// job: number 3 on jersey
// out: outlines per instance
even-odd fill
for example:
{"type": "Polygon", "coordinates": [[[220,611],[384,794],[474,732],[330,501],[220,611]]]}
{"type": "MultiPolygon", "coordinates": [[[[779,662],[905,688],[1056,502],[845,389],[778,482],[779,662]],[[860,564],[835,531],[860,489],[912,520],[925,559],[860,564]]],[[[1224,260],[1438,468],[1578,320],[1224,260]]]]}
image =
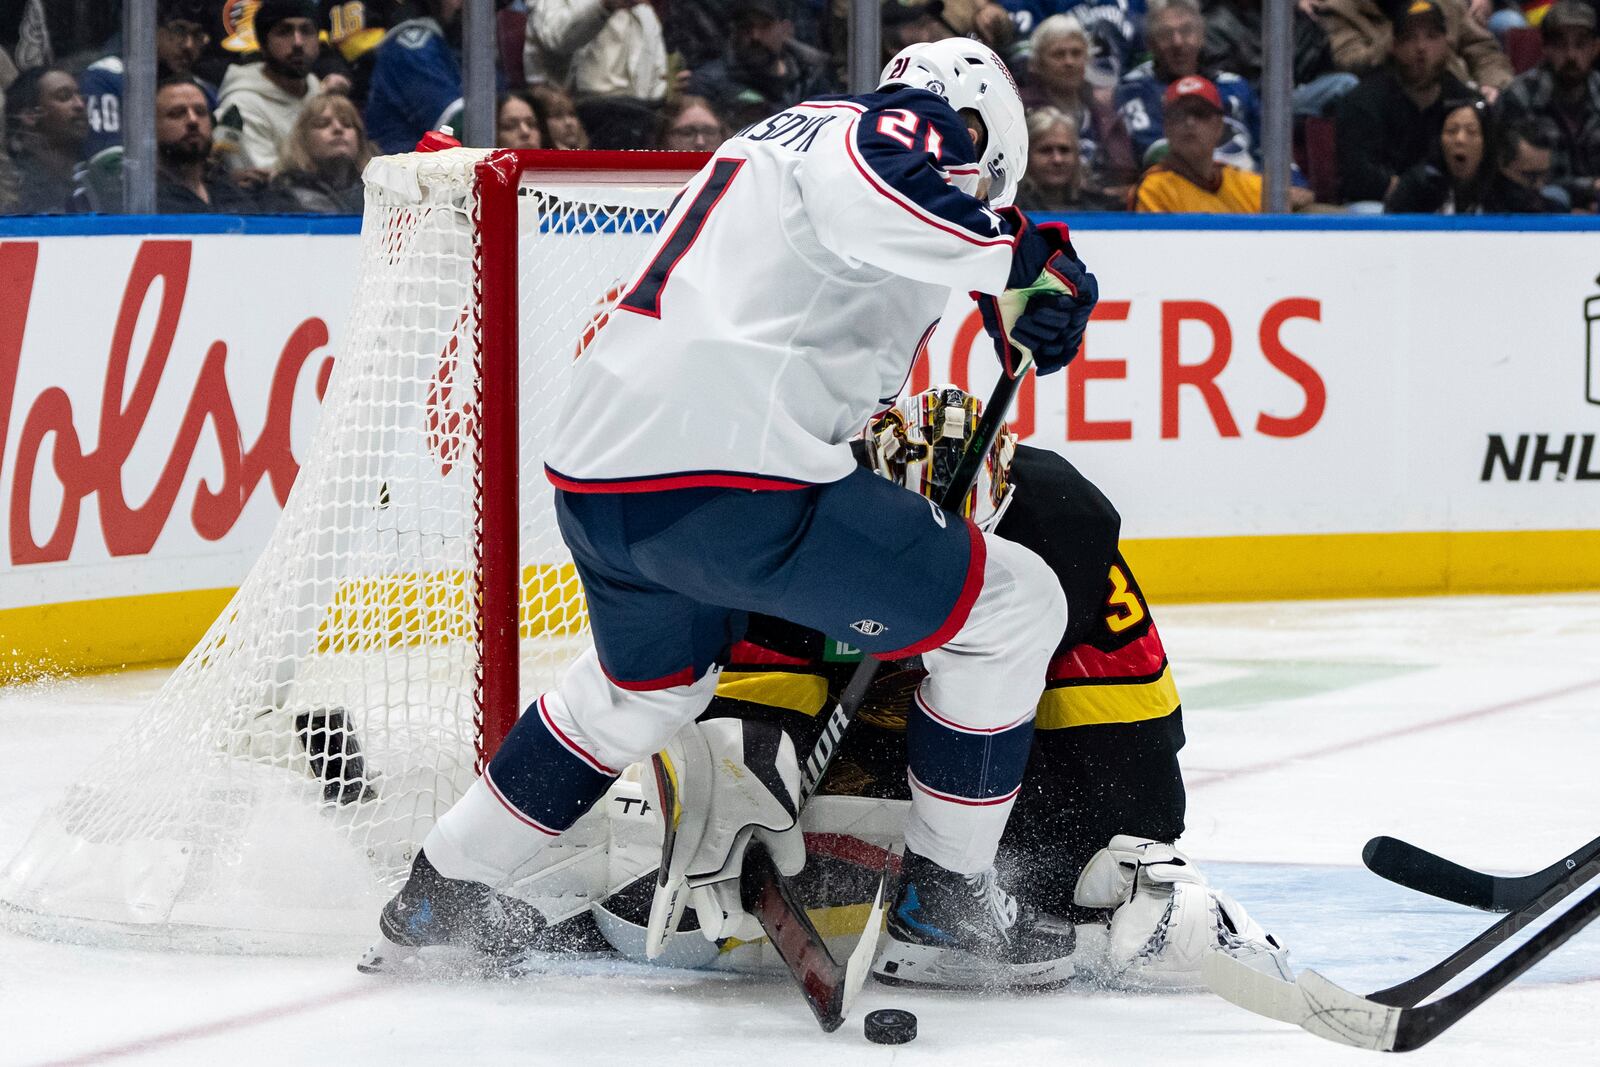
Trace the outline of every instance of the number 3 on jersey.
{"type": "Polygon", "coordinates": [[[661,293],[672,271],[687,252],[702,230],[711,211],[721,199],[745,161],[720,159],[714,162],[710,176],[695,196],[676,227],[649,264],[641,278],[620,302],[620,307],[654,318],[660,318],[661,293]]]}
{"type": "Polygon", "coordinates": [[[1103,618],[1107,628],[1114,634],[1120,634],[1145,619],[1147,612],[1138,595],[1131,586],[1123,567],[1113,564],[1109,572],[1111,591],[1106,604],[1112,610],[1103,618]]]}

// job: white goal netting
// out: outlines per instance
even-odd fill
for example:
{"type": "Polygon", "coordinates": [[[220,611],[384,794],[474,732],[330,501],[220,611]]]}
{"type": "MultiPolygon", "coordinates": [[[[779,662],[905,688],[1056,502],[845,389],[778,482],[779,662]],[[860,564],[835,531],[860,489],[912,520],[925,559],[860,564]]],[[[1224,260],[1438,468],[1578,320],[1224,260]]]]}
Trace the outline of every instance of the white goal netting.
{"type": "Polygon", "coordinates": [[[219,950],[319,951],[369,936],[377,910],[403,877],[417,843],[475,776],[481,716],[480,562],[484,544],[515,537],[521,568],[520,706],[554,679],[587,638],[580,589],[554,527],[540,456],[570,365],[648,246],[683,175],[551,172],[523,176],[517,191],[519,323],[480,324],[481,293],[495,281],[478,268],[475,235],[484,213],[474,176],[482,151],[380,158],[369,168],[359,276],[316,436],[271,541],[233,600],[139,718],[65,793],[0,876],[0,897],[13,924],[34,933],[78,940],[140,940],[219,950]],[[500,530],[482,521],[481,332],[497,327],[518,333],[519,520],[500,530]]]}

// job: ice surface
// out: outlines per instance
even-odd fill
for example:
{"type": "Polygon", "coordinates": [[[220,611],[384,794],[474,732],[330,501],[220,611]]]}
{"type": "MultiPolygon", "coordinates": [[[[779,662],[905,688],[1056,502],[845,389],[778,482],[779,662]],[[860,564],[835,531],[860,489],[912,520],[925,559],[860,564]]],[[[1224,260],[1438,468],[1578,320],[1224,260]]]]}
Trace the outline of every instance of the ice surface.
{"type": "MultiPolygon", "coordinates": [[[[1389,832],[1477,867],[1519,873],[1539,869],[1600,831],[1600,595],[1166,607],[1157,613],[1185,702],[1190,828],[1182,846],[1292,948],[1294,961],[1362,993],[1416,974],[1494,919],[1384,884],[1358,866],[1367,837],[1389,832]]],[[[978,999],[868,986],[852,1020],[835,1035],[822,1035],[785,981],[592,963],[513,983],[430,985],[363,979],[347,957],[222,957],[78,948],[0,932],[0,1063],[337,1063],[343,1065],[431,1063],[874,1064],[1295,1064],[1374,1062],[1375,1054],[1342,1048],[1204,996],[1132,996],[1072,991],[1030,997],[978,999]],[[859,1017],[885,1005],[909,1008],[920,1016],[919,1040],[901,1048],[870,1046],[861,1036],[859,1017]]],[[[159,686],[161,672],[142,672],[0,689],[0,863],[12,856],[47,803],[159,686]]],[[[1600,1065],[1600,929],[1591,929],[1406,1063],[1600,1065]]]]}

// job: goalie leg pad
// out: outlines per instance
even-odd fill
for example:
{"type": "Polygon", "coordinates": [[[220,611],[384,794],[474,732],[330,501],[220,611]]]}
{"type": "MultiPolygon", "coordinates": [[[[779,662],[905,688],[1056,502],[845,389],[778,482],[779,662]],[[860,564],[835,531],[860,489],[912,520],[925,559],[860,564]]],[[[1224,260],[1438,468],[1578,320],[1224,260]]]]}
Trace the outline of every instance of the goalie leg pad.
{"type": "Polygon", "coordinates": [[[686,726],[651,763],[665,825],[662,864],[652,904],[647,940],[648,956],[657,958],[677,928],[685,905],[692,902],[706,940],[735,936],[745,939],[762,936],[758,922],[742,909],[737,888],[746,849],[753,838],[759,838],[767,847],[782,874],[793,876],[805,865],[804,845],[798,825],[799,769],[792,741],[782,730],[767,724],[733,719],[714,719],[686,726]]]}
{"type": "Polygon", "coordinates": [[[1115,985],[1174,990],[1206,989],[1201,969],[1208,952],[1218,949],[1265,973],[1292,981],[1287,949],[1248,915],[1243,907],[1229,895],[1211,887],[1204,876],[1185,855],[1170,844],[1120,834],[1090,860],[1079,880],[1073,903],[1086,908],[1114,908],[1105,936],[1103,958],[1095,961],[1103,979],[1115,985]]]}

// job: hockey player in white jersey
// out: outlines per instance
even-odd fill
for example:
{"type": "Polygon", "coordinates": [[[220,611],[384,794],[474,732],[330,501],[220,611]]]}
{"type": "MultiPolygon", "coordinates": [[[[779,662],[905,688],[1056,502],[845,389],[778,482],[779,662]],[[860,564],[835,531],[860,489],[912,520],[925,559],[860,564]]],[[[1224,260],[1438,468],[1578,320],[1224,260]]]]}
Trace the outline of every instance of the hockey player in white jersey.
{"type": "MultiPolygon", "coordinates": [[[[1098,290],[1060,228],[1037,228],[1007,207],[1028,157],[1023,111],[1010,75],[993,52],[968,40],[911,46],[889,63],[877,93],[803,103],[741,132],[687,185],[608,323],[582,356],[546,462],[561,530],[584,586],[595,646],[525,712],[483,775],[427,837],[406,886],[384,910],[369,971],[435,947],[511,958],[539,941],[538,913],[500,894],[594,804],[624,767],[661,749],[708,705],[725,657],[754,611],[837,635],[884,659],[920,654],[928,672],[909,713],[907,851],[889,953],[957,958],[991,974],[995,984],[1044,984],[1071,975],[1072,926],[1019,907],[994,877],[995,852],[1022,779],[1047,662],[1067,617],[1060,586],[1040,557],[856,466],[847,442],[901,391],[921,340],[955,289],[977,293],[1004,361],[1026,346],[1042,374],[1061,368],[1077,351],[1098,290]]],[[[739,850],[760,835],[786,874],[796,870],[793,746],[747,736],[716,749],[751,798],[745,827],[725,811],[696,844],[699,869],[739,873],[739,850]]],[[[706,830],[705,819],[674,805],[669,824],[706,830]]]]}

